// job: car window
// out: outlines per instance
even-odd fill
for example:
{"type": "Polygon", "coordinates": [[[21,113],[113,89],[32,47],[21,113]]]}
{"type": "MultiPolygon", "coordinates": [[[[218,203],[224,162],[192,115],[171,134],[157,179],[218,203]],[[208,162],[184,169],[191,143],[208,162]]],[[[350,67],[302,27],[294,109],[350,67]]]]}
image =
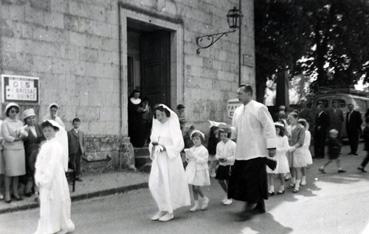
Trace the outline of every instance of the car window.
{"type": "Polygon", "coordinates": [[[338,104],[338,108],[345,108],[346,107],[346,103],[345,100],[341,99],[333,99],[332,101],[332,105],[333,107],[333,102],[337,102],[338,104]]]}
{"type": "Polygon", "coordinates": [[[326,99],[319,99],[316,101],[316,105],[318,102],[322,102],[324,106],[324,108],[328,108],[329,104],[329,101],[326,99]]]}

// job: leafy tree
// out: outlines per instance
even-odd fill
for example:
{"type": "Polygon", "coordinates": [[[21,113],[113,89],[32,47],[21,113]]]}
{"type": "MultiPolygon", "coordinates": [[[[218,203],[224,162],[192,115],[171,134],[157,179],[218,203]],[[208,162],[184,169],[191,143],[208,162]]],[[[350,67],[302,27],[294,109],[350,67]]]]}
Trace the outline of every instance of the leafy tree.
{"type": "Polygon", "coordinates": [[[317,91],[319,87],[326,86],[346,87],[352,85],[363,77],[365,81],[369,81],[368,73],[369,69],[369,2],[364,0],[261,0],[255,0],[255,31],[257,94],[258,100],[262,100],[266,80],[284,69],[290,70],[291,77],[297,74],[301,74],[317,78],[311,85],[312,91],[317,91]]]}

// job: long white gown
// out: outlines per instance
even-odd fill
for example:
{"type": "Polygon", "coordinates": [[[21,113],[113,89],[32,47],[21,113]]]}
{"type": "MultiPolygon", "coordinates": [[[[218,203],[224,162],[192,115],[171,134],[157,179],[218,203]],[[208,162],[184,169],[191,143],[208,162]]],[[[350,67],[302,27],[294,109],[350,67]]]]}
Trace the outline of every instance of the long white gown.
{"type": "Polygon", "coordinates": [[[67,132],[65,128],[65,126],[63,122],[59,116],[56,116],[55,119],[51,118],[50,114],[49,114],[44,117],[44,121],[47,120],[52,120],[56,121],[59,125],[59,131],[57,132],[55,137],[59,142],[62,147],[63,153],[63,159],[64,170],[67,171],[68,171],[69,152],[68,145],[68,137],[67,132]]]}
{"type": "Polygon", "coordinates": [[[35,182],[39,189],[40,197],[39,195],[40,203],[40,217],[35,234],[51,234],[62,230],[65,231],[73,231],[75,227],[71,219],[71,202],[68,184],[65,174],[64,167],[64,157],[62,147],[56,138],[47,141],[42,145],[35,164],[36,171],[35,174],[35,182]]]}
{"type": "MultiPolygon", "coordinates": [[[[165,146],[166,150],[162,152],[151,152],[152,158],[153,159],[149,179],[149,189],[160,211],[166,211],[171,213],[176,209],[181,207],[190,205],[190,194],[185,172],[180,155],[181,150],[184,148],[184,143],[178,119],[176,114],[168,108],[166,107],[171,113],[171,115],[167,122],[161,123],[155,119],[153,121],[152,133],[150,138],[152,142],[157,142],[160,144],[165,146]]],[[[152,150],[152,144],[150,144],[149,149],[152,150]]]]}

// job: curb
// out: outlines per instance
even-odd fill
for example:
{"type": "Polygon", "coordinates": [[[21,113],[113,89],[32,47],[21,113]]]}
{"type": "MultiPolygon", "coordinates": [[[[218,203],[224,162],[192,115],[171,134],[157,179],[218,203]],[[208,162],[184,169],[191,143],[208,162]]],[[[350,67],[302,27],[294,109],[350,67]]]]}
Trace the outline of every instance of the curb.
{"type": "MultiPolygon", "coordinates": [[[[148,187],[148,182],[143,182],[145,183],[140,183],[131,185],[108,189],[99,191],[92,192],[84,194],[75,195],[74,197],[72,194],[71,198],[72,202],[98,197],[106,196],[119,193],[123,193],[148,187]]],[[[1,209],[0,210],[0,214],[10,213],[13,212],[25,210],[29,209],[38,208],[39,206],[40,205],[36,202],[32,201],[31,203],[9,208],[1,209]]]]}

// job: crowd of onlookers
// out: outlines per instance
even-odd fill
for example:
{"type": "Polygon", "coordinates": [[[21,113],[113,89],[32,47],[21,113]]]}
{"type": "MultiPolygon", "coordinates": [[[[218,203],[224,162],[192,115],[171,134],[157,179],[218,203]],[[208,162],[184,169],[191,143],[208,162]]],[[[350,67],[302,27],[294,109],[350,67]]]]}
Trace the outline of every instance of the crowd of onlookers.
{"type": "MultiPolygon", "coordinates": [[[[29,197],[34,195],[37,201],[37,187],[34,180],[35,170],[35,166],[40,147],[46,140],[40,126],[37,115],[34,109],[30,108],[26,109],[20,114],[21,108],[17,103],[9,103],[5,108],[5,118],[2,122],[0,119],[0,200],[5,200],[8,204],[13,200],[22,200],[23,195],[29,197]]],[[[83,133],[79,128],[81,121],[78,117],[73,119],[73,127],[70,131],[66,132],[64,123],[58,115],[59,105],[53,102],[48,108],[48,114],[41,120],[54,120],[63,128],[57,133],[60,134],[61,144],[66,155],[68,167],[74,171],[77,180],[81,180],[81,169],[80,165],[82,156],[84,153],[84,137],[83,133]]]]}

